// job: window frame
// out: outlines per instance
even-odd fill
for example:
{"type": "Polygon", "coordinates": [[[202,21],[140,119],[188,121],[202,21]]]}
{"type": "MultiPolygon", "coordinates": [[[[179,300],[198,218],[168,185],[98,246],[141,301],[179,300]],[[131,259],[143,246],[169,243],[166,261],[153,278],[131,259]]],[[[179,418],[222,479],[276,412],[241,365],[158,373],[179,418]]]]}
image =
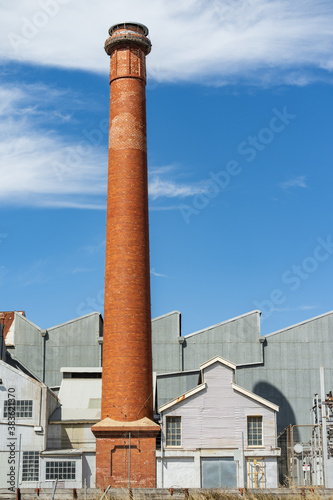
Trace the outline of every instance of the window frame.
{"type": "Polygon", "coordinates": [[[263,415],[247,415],[247,447],[250,448],[260,448],[264,447],[264,443],[263,422],[263,415]],[[252,424],[259,424],[260,422],[260,440],[261,444],[258,444],[259,440],[259,427],[258,425],[250,427],[249,425],[252,418],[252,424]],[[255,442],[256,440],[256,444],[252,444],[255,442]],[[253,419],[257,419],[258,420],[253,420],[253,419]],[[251,445],[250,443],[251,440],[251,445]]]}
{"type": "Polygon", "coordinates": [[[22,458],[22,482],[39,482],[40,472],[40,468],[39,451],[23,451],[22,458]],[[31,470],[33,475],[33,479],[29,479],[27,476],[31,474],[31,470]],[[26,474],[26,477],[23,476],[26,474]]]}
{"type": "Polygon", "coordinates": [[[165,425],[166,429],[165,436],[165,446],[168,448],[182,448],[182,420],[181,416],[174,415],[170,415],[165,417],[165,425]]]}
{"type": "Polygon", "coordinates": [[[33,419],[33,400],[16,400],[12,399],[10,400],[4,400],[3,412],[4,418],[8,418],[10,415],[10,408],[15,408],[15,419],[33,419]]]}
{"type": "Polygon", "coordinates": [[[45,481],[54,481],[58,478],[58,481],[75,481],[77,473],[76,462],[75,460],[46,460],[45,463],[45,481]],[[73,476],[73,469],[74,471],[74,477],[66,477],[68,471],[66,468],[70,469],[70,475],[73,476]],[[61,470],[59,473],[59,464],[62,464],[61,470]],[[65,473],[63,470],[65,467],[65,473]],[[52,473],[53,470],[53,475],[52,473]]]}

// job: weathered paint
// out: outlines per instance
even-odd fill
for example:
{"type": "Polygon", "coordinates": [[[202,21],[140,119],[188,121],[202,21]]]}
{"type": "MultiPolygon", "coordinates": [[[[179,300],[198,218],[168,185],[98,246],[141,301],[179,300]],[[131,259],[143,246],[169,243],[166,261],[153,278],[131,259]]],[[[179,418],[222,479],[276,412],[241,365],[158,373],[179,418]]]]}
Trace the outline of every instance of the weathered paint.
{"type": "MultiPolygon", "coordinates": [[[[0,377],[2,381],[0,393],[0,470],[3,472],[0,475],[0,488],[7,488],[7,474],[12,465],[15,471],[15,480],[16,482],[19,470],[18,464],[22,459],[22,451],[41,451],[46,448],[47,442],[48,419],[51,414],[59,403],[57,397],[43,384],[3,362],[4,361],[0,361],[0,377]],[[8,427],[8,417],[4,417],[4,403],[8,398],[8,394],[15,394],[15,400],[28,400],[32,401],[32,417],[20,418],[15,418],[15,425],[13,430],[8,427]],[[10,454],[11,450],[15,454],[14,463],[10,463],[10,454]],[[21,448],[21,456],[18,455],[21,448]]],[[[19,476],[19,484],[26,485],[21,481],[22,475],[22,466],[19,476]]],[[[38,487],[33,483],[27,483],[27,486],[38,487]]]]}

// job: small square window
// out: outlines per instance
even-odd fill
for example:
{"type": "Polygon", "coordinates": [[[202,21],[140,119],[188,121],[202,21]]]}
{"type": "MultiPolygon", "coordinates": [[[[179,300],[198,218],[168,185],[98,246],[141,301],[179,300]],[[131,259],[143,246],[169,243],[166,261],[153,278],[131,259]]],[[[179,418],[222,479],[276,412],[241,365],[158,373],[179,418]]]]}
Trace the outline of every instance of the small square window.
{"type": "Polygon", "coordinates": [[[33,402],[32,400],[17,400],[11,399],[4,401],[4,418],[8,418],[8,416],[13,416],[15,413],[15,418],[32,418],[33,402]]]}
{"type": "Polygon", "coordinates": [[[174,417],[169,416],[171,417],[166,417],[166,446],[181,446],[181,417],[179,416],[172,416],[174,417]]]}
{"type": "Polygon", "coordinates": [[[262,427],[262,416],[248,416],[247,419],[247,440],[248,446],[262,446],[263,444],[262,427]]]}
{"type": "Polygon", "coordinates": [[[52,480],[56,479],[63,480],[75,480],[75,472],[76,474],[75,465],[75,461],[47,461],[46,464],[46,480],[52,480]]]}

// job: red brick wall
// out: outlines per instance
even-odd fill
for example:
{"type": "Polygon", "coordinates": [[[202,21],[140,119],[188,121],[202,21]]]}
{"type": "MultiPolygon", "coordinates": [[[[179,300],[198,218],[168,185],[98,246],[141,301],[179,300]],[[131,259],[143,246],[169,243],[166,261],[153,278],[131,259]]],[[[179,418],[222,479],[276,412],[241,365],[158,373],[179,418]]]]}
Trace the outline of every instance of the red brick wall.
{"type": "MultiPolygon", "coordinates": [[[[105,488],[109,485],[115,488],[129,488],[129,433],[119,434],[111,440],[107,437],[103,437],[103,434],[96,439],[96,483],[101,488],[105,488]]],[[[131,488],[155,488],[156,482],[155,436],[144,437],[139,435],[131,437],[131,457],[130,455],[131,465],[130,484],[131,488]]]]}
{"type": "Polygon", "coordinates": [[[111,71],[110,75],[111,87],[108,184],[105,284],[102,401],[102,419],[108,416],[119,421],[134,421],[145,417],[153,419],[150,289],[149,240],[147,169],[145,82],[145,54],[139,45],[126,43],[115,46],[111,53],[111,71]]]}

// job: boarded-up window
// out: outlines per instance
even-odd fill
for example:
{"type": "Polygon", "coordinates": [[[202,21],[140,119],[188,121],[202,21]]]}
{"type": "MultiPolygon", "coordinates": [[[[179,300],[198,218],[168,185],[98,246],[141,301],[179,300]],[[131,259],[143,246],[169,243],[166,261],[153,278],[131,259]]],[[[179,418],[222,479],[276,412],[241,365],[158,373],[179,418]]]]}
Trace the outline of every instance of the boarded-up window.
{"type": "Polygon", "coordinates": [[[262,416],[248,416],[247,419],[247,438],[248,446],[262,446],[263,444],[262,427],[262,416]]]}
{"type": "Polygon", "coordinates": [[[166,446],[181,446],[181,417],[179,416],[169,416],[171,417],[166,417],[166,446]]]}

